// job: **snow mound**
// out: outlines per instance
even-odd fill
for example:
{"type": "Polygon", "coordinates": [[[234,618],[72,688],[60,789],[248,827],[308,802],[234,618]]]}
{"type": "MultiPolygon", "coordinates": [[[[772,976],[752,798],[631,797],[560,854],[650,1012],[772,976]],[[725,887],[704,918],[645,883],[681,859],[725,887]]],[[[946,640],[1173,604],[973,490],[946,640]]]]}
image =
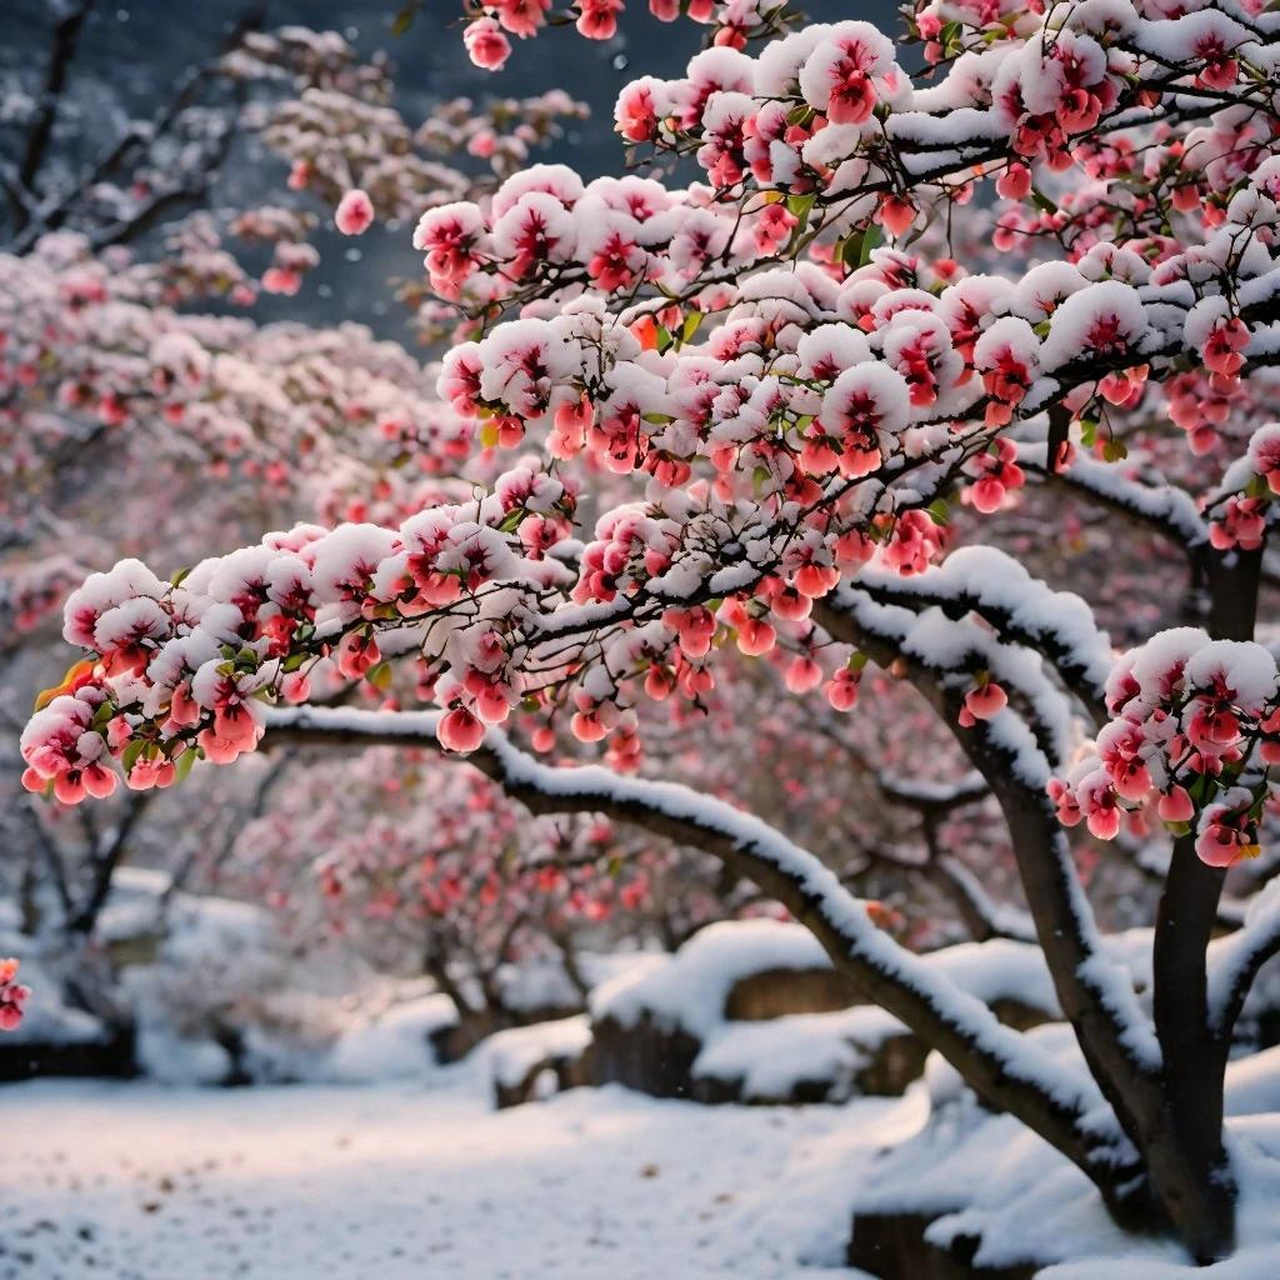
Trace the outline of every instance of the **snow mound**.
{"type": "Polygon", "coordinates": [[[486,1039],[479,1052],[482,1060],[488,1064],[494,1081],[501,1086],[511,1088],[518,1086],[538,1064],[559,1058],[573,1058],[582,1055],[591,1043],[590,1021],[585,1014],[502,1031],[486,1039]]]}
{"type": "MultiPolygon", "coordinates": [[[[864,1076],[865,1088],[896,1093],[919,1070],[925,1049],[910,1052],[890,1070],[887,1058],[875,1068],[876,1057],[889,1040],[911,1035],[905,1025],[878,1007],[866,1003],[829,1011],[782,1011],[782,1016],[738,1021],[728,1015],[731,995],[742,981],[767,972],[833,972],[833,965],[812,934],[801,926],[767,919],[717,923],[699,932],[675,954],[623,974],[596,990],[589,1005],[597,1026],[609,1019],[629,1035],[643,1024],[658,1035],[686,1034],[697,1043],[689,1079],[728,1086],[704,1091],[712,1101],[731,1096],[747,1101],[776,1102],[817,1095],[830,1101],[851,1097],[860,1073],[871,1068],[879,1084],[864,1076]]],[[[1001,939],[949,947],[923,957],[922,962],[986,1005],[1012,1004],[1028,1022],[1061,1016],[1042,951],[1032,945],[1001,939]]],[[[643,1088],[625,1072],[615,1077],[643,1088]]],[[[669,1082],[652,1088],[661,1093],[669,1082]]]]}
{"type": "MultiPolygon", "coordinates": [[[[1011,1117],[986,1111],[950,1067],[935,1054],[930,1057],[924,1081],[915,1087],[931,1098],[931,1118],[916,1135],[882,1153],[858,1185],[853,1213],[857,1216],[914,1215],[933,1219],[924,1238],[942,1250],[964,1237],[981,1241],[973,1260],[979,1267],[1012,1268],[1032,1264],[1049,1268],[1036,1274],[1042,1280],[1090,1280],[1123,1273],[1124,1280],[1173,1280],[1194,1275],[1220,1280],[1273,1280],[1280,1272],[1280,1222],[1273,1209],[1280,1191],[1280,1116],[1243,1114],[1280,1093],[1280,1049],[1233,1063],[1228,1072],[1228,1138],[1240,1187],[1240,1251],[1231,1260],[1206,1269],[1195,1268],[1172,1240],[1138,1239],[1116,1228],[1089,1180],[1055,1150],[1011,1117]]],[[[1071,1028],[1053,1023],[1026,1033],[1070,1070],[1085,1070],[1071,1028]]]]}
{"type": "Polygon", "coordinates": [[[1280,1045],[1229,1063],[1225,1074],[1225,1109],[1228,1116],[1259,1115],[1269,1113],[1280,1113],[1280,1045]]]}
{"type": "Polygon", "coordinates": [[[872,1053],[890,1037],[906,1034],[906,1029],[896,1018],[875,1006],[861,1006],[834,1013],[790,1015],[766,1021],[723,1024],[701,1050],[693,1066],[694,1078],[739,1082],[742,1101],[785,1099],[794,1094],[798,1085],[812,1081],[828,1083],[828,1099],[851,1097],[856,1074],[870,1063],[872,1053]]]}
{"type": "Polygon", "coordinates": [[[341,1035],[329,1054],[321,1074],[324,1078],[349,1083],[422,1077],[434,1071],[437,1065],[432,1036],[458,1022],[457,1010],[450,998],[438,993],[394,1005],[384,1013],[341,1035]]]}
{"type": "Polygon", "coordinates": [[[831,969],[831,962],[812,933],[798,925],[763,919],[715,923],[702,929],[673,956],[658,958],[654,964],[638,966],[601,985],[592,995],[589,1009],[596,1022],[610,1017],[624,1027],[634,1027],[646,1013],[665,1030],[683,1029],[703,1039],[723,1021],[726,1002],[734,986],[744,978],[775,969],[831,969]]]}

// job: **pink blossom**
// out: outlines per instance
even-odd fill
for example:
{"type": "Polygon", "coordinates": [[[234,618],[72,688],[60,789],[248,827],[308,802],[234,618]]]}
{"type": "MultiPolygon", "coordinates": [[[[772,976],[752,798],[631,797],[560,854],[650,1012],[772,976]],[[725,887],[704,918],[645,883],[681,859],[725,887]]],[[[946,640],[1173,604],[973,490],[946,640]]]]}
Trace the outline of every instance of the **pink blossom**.
{"type": "Polygon", "coordinates": [[[437,726],[437,735],[442,746],[451,751],[466,753],[474,751],[482,743],[485,732],[485,725],[465,707],[459,706],[442,716],[437,726]]]}
{"type": "Polygon", "coordinates": [[[21,964],[16,958],[0,959],[0,1031],[15,1031],[22,1021],[24,1012],[24,1006],[30,995],[30,989],[15,981],[21,964]]]}
{"type": "Polygon", "coordinates": [[[964,708],[975,721],[989,721],[1009,703],[1007,695],[1001,686],[995,682],[989,680],[969,690],[965,695],[964,708]]]}
{"type": "Polygon", "coordinates": [[[480,17],[467,24],[463,34],[464,45],[471,60],[477,67],[492,71],[498,71],[504,66],[511,53],[511,44],[496,20],[486,17],[480,17]]]}
{"type": "Polygon", "coordinates": [[[362,234],[372,225],[375,216],[372,202],[366,192],[360,189],[354,189],[346,192],[339,203],[335,212],[335,224],[341,233],[348,236],[357,236],[362,234]]]}

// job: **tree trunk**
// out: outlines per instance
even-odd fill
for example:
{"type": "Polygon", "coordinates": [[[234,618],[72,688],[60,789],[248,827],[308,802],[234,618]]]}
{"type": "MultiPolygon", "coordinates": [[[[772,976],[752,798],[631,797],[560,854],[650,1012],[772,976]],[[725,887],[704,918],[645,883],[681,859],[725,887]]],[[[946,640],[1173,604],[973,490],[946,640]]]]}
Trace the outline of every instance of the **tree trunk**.
{"type": "Polygon", "coordinates": [[[1204,865],[1194,852],[1194,835],[1176,841],[1169,872],[1161,898],[1155,935],[1153,1007],[1156,1030],[1163,1056],[1162,1089],[1165,1125],[1152,1137],[1147,1154],[1152,1181],[1175,1228],[1199,1262],[1227,1256],[1234,1248],[1234,1186],[1222,1140],[1226,1046],[1209,1028],[1205,958],[1225,871],[1204,865]]]}
{"type": "MultiPolygon", "coordinates": [[[[1214,1031],[1208,1009],[1206,951],[1212,935],[1226,871],[1203,864],[1194,851],[1194,835],[1177,840],[1159,906],[1154,945],[1153,1013],[1163,1057],[1162,1088],[1164,1123],[1153,1136],[1146,1153],[1153,1185],[1177,1231],[1200,1262],[1227,1256],[1235,1246],[1235,1188],[1223,1142],[1224,1080],[1230,1034],[1214,1031]]],[[[1223,554],[1206,549],[1203,564],[1209,606],[1206,628],[1215,639],[1250,640],[1255,626],[1261,552],[1223,554]]]]}

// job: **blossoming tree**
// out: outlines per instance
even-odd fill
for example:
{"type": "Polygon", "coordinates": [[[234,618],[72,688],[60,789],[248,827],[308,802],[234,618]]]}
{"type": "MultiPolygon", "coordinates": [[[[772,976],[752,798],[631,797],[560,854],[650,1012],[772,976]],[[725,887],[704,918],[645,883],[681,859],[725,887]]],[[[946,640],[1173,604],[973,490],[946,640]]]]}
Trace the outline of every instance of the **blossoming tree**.
{"type": "MultiPolygon", "coordinates": [[[[391,105],[392,81],[384,60],[361,61],[343,37],[296,27],[270,33],[239,27],[225,51],[189,71],[153,121],[112,112],[100,159],[88,167],[65,125],[101,87],[81,85],[88,5],[70,5],[54,30],[41,94],[29,97],[20,70],[0,68],[7,103],[4,149],[22,157],[21,174],[8,175],[10,203],[0,214],[0,578],[0,719],[16,738],[18,691],[49,650],[45,629],[66,591],[90,569],[130,552],[191,558],[214,537],[231,546],[277,520],[373,518],[394,523],[428,502],[471,491],[456,475],[474,430],[432,395],[432,377],[410,353],[356,325],[261,324],[243,315],[204,314],[211,302],[247,308],[261,291],[295,292],[318,256],[308,240],[318,221],[307,205],[332,206],[353,181],[364,183],[387,218],[451,199],[480,197],[584,108],[565,95],[439,103],[415,126],[391,105]],[[282,158],[278,203],[215,216],[203,210],[224,159],[249,136],[282,158]],[[159,219],[189,214],[156,233],[159,219]]],[[[199,848],[222,849],[244,814],[260,809],[260,785],[245,778],[220,798],[229,831],[217,837],[139,791],[117,798],[97,820],[62,819],[24,803],[11,752],[0,761],[1,831],[20,855],[6,861],[0,882],[21,904],[20,915],[79,1005],[111,1012],[113,976],[95,961],[92,935],[123,860],[160,853],[179,881],[199,848]]]]}
{"type": "MultiPolygon", "coordinates": [[[[925,69],[912,75],[888,38],[861,21],[789,29],[774,5],[694,6],[700,16],[741,15],[677,80],[638,79],[619,97],[616,125],[629,144],[699,164],[706,180],[681,188],[632,174],[585,183],[567,168],[535,166],[512,175],[489,200],[429,208],[414,233],[435,294],[467,316],[469,338],[448,353],[438,389],[487,447],[520,452],[489,489],[415,513],[394,529],[371,523],[295,527],[165,581],[134,559],[92,577],[66,602],[65,638],[88,653],[25,730],[26,785],[67,802],[175,782],[197,757],[227,764],[268,738],[428,746],[462,756],[535,814],[598,813],[701,848],[752,881],[813,930],[840,969],[947,1058],[980,1097],[1016,1116],[1089,1176],[1118,1222],[1173,1232],[1199,1260],[1231,1251],[1235,1188],[1222,1136],[1223,1074],[1233,1028],[1256,972],[1280,947],[1280,893],[1261,889],[1225,938],[1213,939],[1229,868],[1256,853],[1280,742],[1280,684],[1273,655],[1253,640],[1272,494],[1280,491],[1280,427],[1265,420],[1280,345],[1278,16],[1247,0],[1168,7],[1156,0],[1094,0],[1053,7],[921,0],[908,17],[925,69]],[[851,710],[868,664],[888,667],[924,695],[1000,808],[1033,926],[1082,1052],[1080,1070],[1061,1064],[915,959],[818,858],[761,820],[689,787],[621,772],[642,754],[646,703],[704,697],[724,670],[727,642],[750,657],[785,648],[788,689],[851,710]],[[1056,590],[993,545],[943,551],[944,498],[959,492],[980,516],[1036,500],[1057,485],[1114,513],[1114,539],[1138,523],[1181,547],[1195,575],[1198,624],[1160,633],[1118,657],[1083,599],[1056,590]],[[1149,1008],[1111,958],[1080,881],[1067,828],[1082,821],[1103,842],[1135,823],[1164,823],[1172,841],[1155,920],[1149,1008]],[[331,657],[351,680],[408,660],[426,709],[375,712],[308,706],[307,672],[331,657]],[[948,250],[948,229],[993,197],[993,239],[1012,269],[969,273],[948,250]],[[561,767],[538,759],[563,736],[607,745],[611,766],[561,767]],[[586,465],[601,483],[579,487],[570,468],[586,465]]],[[[466,34],[478,62],[501,64],[507,33],[535,34],[547,4],[487,5],[466,34]]],[[[581,5],[579,28],[608,28],[616,5],[581,5]]],[[[353,231],[368,210],[345,202],[353,231]]]]}

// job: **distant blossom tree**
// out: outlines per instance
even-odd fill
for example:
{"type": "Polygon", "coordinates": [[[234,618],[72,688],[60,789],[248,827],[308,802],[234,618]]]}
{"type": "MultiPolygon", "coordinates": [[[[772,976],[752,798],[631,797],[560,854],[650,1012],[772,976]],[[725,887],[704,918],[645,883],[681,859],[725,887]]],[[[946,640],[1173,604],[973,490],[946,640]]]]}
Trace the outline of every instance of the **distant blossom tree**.
{"type": "MultiPolygon", "coordinates": [[[[566,95],[442,102],[415,128],[391,104],[393,85],[384,60],[361,61],[341,36],[295,28],[273,33],[238,27],[223,52],[187,72],[155,119],[130,121],[101,142],[102,158],[88,167],[66,127],[83,110],[85,74],[73,57],[87,36],[87,5],[70,5],[53,27],[44,88],[28,100],[20,68],[2,73],[9,108],[0,136],[22,171],[6,175],[12,203],[0,211],[0,664],[5,674],[0,720],[19,729],[9,698],[48,647],[44,633],[71,584],[129,552],[190,561],[215,537],[232,546],[274,521],[304,518],[400,520],[428,503],[472,492],[459,470],[465,462],[483,478],[497,473],[472,455],[473,428],[433,394],[434,375],[400,346],[355,325],[259,324],[240,313],[264,290],[295,291],[318,256],[309,240],[318,220],[307,204],[335,202],[353,181],[365,182],[389,219],[438,201],[481,196],[584,109],[566,95]],[[222,162],[245,137],[255,137],[281,158],[281,202],[216,216],[204,209],[222,162]],[[204,314],[212,302],[234,314],[204,314]]],[[[117,868],[130,857],[161,854],[178,878],[195,863],[191,846],[203,842],[214,861],[226,840],[152,802],[150,791],[116,798],[98,820],[65,820],[21,794],[14,754],[0,761],[1,834],[14,853],[0,878],[78,1004],[110,1016],[113,994],[93,937],[117,868]]],[[[228,827],[261,808],[261,785],[249,778],[220,797],[228,827]]]]}

